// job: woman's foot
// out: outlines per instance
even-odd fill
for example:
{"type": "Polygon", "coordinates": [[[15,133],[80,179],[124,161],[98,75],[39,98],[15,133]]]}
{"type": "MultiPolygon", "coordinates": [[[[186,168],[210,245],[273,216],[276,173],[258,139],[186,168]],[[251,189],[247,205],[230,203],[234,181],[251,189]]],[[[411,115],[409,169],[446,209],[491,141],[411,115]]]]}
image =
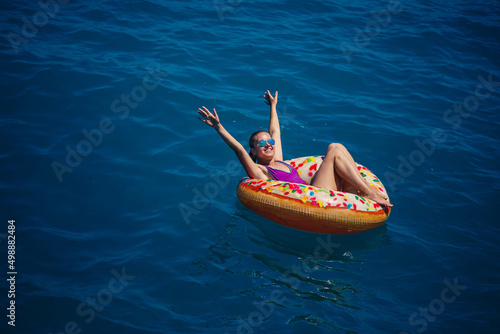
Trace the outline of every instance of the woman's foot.
{"type": "MultiPolygon", "coordinates": [[[[379,193],[381,197],[382,196],[385,200],[388,200],[388,196],[382,193],[379,193]]],[[[363,196],[363,194],[360,190],[356,190],[354,191],[358,194],[356,195],[363,196]]],[[[347,191],[344,192],[351,192],[352,194],[352,191],[345,190],[347,191]]],[[[355,189],[354,187],[353,189],[355,189]]]]}
{"type": "Polygon", "coordinates": [[[372,187],[370,185],[366,192],[361,192],[361,196],[365,197],[380,204],[380,205],[388,207],[392,207],[393,206],[390,202],[389,204],[388,198],[372,187]]]}

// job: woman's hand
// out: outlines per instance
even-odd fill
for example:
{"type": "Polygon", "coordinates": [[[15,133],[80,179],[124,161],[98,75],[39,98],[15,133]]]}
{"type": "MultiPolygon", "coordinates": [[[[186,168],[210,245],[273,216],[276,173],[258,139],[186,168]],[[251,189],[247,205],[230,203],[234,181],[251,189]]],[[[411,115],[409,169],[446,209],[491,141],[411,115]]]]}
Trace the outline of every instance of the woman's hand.
{"type": "Polygon", "coordinates": [[[267,92],[265,92],[264,96],[266,100],[265,103],[268,105],[272,106],[276,106],[278,101],[278,93],[276,90],[274,98],[269,91],[268,89],[267,92]]]}
{"type": "Polygon", "coordinates": [[[219,118],[215,109],[214,107],[213,111],[213,115],[206,107],[202,106],[204,107],[198,109],[198,113],[204,118],[197,117],[202,121],[215,129],[219,128],[220,123],[219,118]]]}

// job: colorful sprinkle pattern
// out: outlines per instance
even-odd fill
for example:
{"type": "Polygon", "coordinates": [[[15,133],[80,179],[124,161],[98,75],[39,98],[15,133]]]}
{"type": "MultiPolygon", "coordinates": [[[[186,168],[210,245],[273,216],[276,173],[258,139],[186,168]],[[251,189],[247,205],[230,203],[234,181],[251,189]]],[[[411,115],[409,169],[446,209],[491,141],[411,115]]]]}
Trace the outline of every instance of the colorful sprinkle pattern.
{"type": "MultiPolygon", "coordinates": [[[[305,185],[279,181],[250,179],[246,178],[240,182],[257,191],[266,191],[273,194],[283,196],[321,207],[335,207],[361,211],[369,211],[374,212],[382,210],[381,206],[377,203],[358,195],[344,192],[334,191],[328,189],[305,185]]],[[[312,156],[293,159],[286,162],[293,166],[304,180],[309,183],[323,161],[324,156],[312,156]]],[[[383,193],[387,195],[386,191],[380,180],[369,170],[365,167],[358,164],[358,170],[368,183],[383,193]]]]}

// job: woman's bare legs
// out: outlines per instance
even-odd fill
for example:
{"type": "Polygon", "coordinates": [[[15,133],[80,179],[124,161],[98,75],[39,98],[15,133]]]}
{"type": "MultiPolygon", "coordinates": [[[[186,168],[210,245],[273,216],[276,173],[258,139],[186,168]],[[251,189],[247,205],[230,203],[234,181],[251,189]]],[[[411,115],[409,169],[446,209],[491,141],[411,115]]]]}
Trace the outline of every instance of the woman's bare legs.
{"type": "Polygon", "coordinates": [[[359,191],[359,194],[385,206],[393,206],[381,194],[381,193],[369,185],[364,179],[359,172],[353,158],[344,146],[340,144],[330,144],[325,155],[324,161],[316,173],[313,185],[338,191],[344,191],[344,183],[348,183],[354,187],[359,191]]]}
{"type": "MultiPolygon", "coordinates": [[[[339,143],[333,143],[329,145],[332,146],[337,149],[341,150],[346,156],[349,160],[355,169],[358,170],[357,165],[349,152],[345,147],[345,146],[339,143]]],[[[388,198],[385,194],[381,193],[379,193],[386,201],[388,198]]],[[[366,182],[359,172],[357,174],[362,181],[366,182]]],[[[351,184],[348,183],[348,187],[349,186],[356,188],[358,191],[358,189],[351,184]]],[[[344,190],[342,191],[347,191],[344,187],[344,190]]]]}

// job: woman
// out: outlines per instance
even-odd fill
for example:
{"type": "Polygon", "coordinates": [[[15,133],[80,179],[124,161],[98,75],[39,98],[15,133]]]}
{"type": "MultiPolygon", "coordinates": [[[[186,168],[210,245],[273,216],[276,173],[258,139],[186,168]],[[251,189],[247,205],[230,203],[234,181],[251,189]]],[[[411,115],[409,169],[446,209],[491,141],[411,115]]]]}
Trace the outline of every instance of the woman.
{"type": "MultiPolygon", "coordinates": [[[[293,167],[283,162],[283,158],[280,129],[276,108],[278,100],[278,92],[273,96],[268,90],[264,95],[266,102],[270,107],[270,117],[269,132],[263,131],[258,131],[252,134],[249,140],[250,154],[246,151],[242,145],[230,135],[228,131],[222,126],[215,108],[212,113],[205,107],[199,108],[198,113],[204,118],[198,118],[203,122],[214,128],[231,149],[235,152],[239,160],[250,178],[270,180],[268,179],[306,184],[300,177],[293,167]]],[[[338,191],[345,191],[353,188],[357,190],[358,194],[385,206],[392,207],[387,198],[383,197],[379,191],[369,185],[359,173],[353,158],[343,145],[337,143],[333,143],[328,146],[324,159],[313,180],[311,185],[338,191]]]]}

